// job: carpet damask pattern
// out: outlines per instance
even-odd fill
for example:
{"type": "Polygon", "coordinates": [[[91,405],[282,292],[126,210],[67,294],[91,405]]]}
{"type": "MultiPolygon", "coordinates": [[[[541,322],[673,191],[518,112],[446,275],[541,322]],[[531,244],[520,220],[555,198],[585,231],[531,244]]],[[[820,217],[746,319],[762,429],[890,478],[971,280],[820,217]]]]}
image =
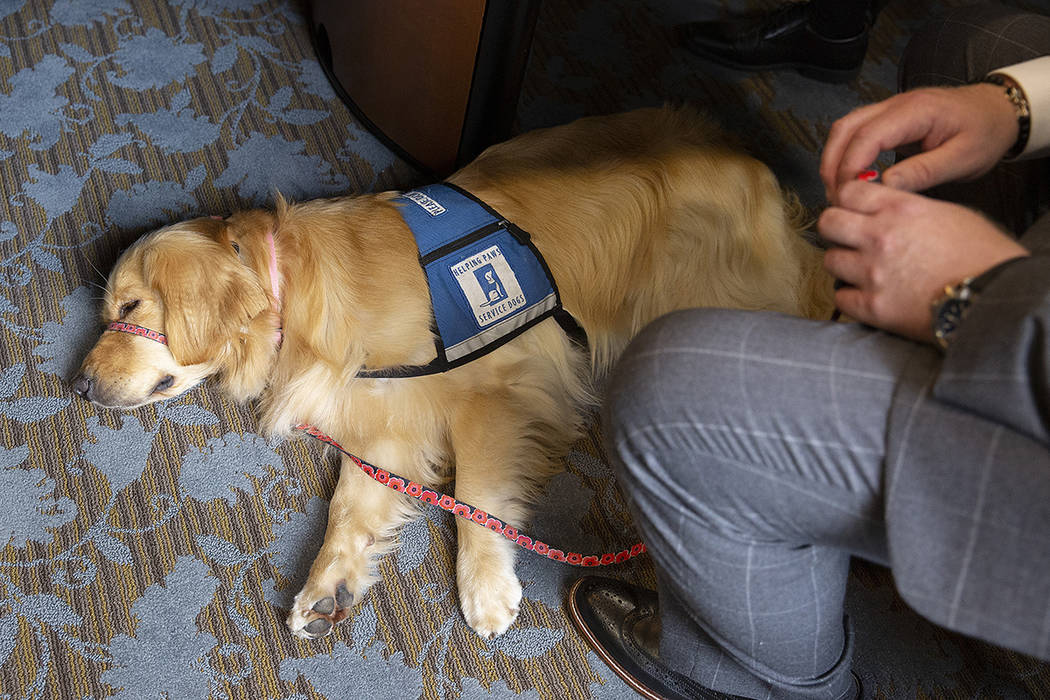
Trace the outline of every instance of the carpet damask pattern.
{"type": "MultiPolygon", "coordinates": [[[[306,441],[273,442],[258,435],[250,407],[233,406],[207,385],[163,404],[122,414],[98,409],[74,398],[67,384],[97,332],[99,286],[121,249],[147,230],[177,219],[267,204],[275,190],[295,199],[411,186],[420,177],[365,130],[337,99],[313,56],[303,5],[274,0],[0,0],[0,698],[523,698],[632,698],[635,694],[610,673],[567,624],[561,601],[575,570],[523,553],[518,568],[526,594],[519,622],[503,637],[484,642],[465,626],[458,609],[454,585],[454,528],[446,512],[426,511],[403,531],[399,550],[382,561],[382,579],[331,637],[314,642],[289,636],[282,620],[319,544],[335,479],[334,460],[306,441]]],[[[707,66],[674,46],[672,25],[747,4],[742,2],[563,0],[544,4],[518,113],[520,131],[667,100],[696,103],[725,123],[815,210],[822,202],[815,164],[830,121],[853,106],[891,94],[896,62],[908,34],[939,2],[890,3],[879,19],[863,74],[850,85],[829,87],[791,73],[750,75],[707,66]]],[[[1047,697],[1050,675],[1043,664],[939,631],[919,619],[895,597],[884,570],[858,564],[848,603],[857,625],[857,669],[869,698],[1047,697]]],[[[553,479],[531,527],[537,536],[571,550],[605,551],[633,543],[630,520],[592,431],[566,458],[566,471],[553,479]]],[[[613,574],[651,585],[652,566],[643,558],[613,570],[613,574]]]]}

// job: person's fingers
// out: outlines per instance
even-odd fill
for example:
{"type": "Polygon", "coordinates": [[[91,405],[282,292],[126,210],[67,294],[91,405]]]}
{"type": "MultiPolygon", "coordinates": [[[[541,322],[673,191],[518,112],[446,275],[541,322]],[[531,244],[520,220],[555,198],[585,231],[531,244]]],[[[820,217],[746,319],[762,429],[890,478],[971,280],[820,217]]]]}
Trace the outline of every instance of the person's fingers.
{"type": "Polygon", "coordinates": [[[860,248],[866,237],[864,232],[866,224],[867,215],[839,207],[830,207],[823,211],[817,222],[817,229],[822,239],[831,245],[852,248],[860,248]]]}
{"type": "Polygon", "coordinates": [[[957,140],[949,140],[937,148],[906,158],[887,169],[882,176],[882,181],[887,187],[910,192],[919,192],[939,184],[963,177],[967,174],[965,158],[967,154],[959,147],[957,140]]]}
{"type": "Polygon", "coordinates": [[[838,185],[837,177],[842,156],[857,129],[869,120],[878,116],[885,108],[885,104],[880,102],[858,108],[836,121],[832,126],[822,152],[819,173],[825,188],[826,195],[830,201],[838,185]]]}
{"type": "Polygon", "coordinates": [[[857,174],[871,165],[878,157],[881,152],[893,150],[903,145],[923,140],[933,127],[933,123],[920,112],[909,114],[894,113],[868,122],[859,127],[843,151],[835,177],[838,191],[846,183],[856,178],[857,174]]]}
{"type": "Polygon", "coordinates": [[[858,321],[869,323],[874,321],[868,295],[861,289],[855,286],[844,286],[836,290],[834,297],[836,308],[847,316],[858,321]]]}
{"type": "Polygon", "coordinates": [[[898,205],[904,200],[911,198],[911,194],[906,192],[887,187],[881,183],[864,181],[856,178],[840,186],[837,206],[859,214],[872,215],[876,214],[891,206],[898,205]]]}
{"type": "Polygon", "coordinates": [[[868,287],[868,276],[863,254],[855,249],[837,246],[833,246],[825,252],[823,264],[825,270],[841,283],[839,287],[846,285],[861,288],[868,287]]]}

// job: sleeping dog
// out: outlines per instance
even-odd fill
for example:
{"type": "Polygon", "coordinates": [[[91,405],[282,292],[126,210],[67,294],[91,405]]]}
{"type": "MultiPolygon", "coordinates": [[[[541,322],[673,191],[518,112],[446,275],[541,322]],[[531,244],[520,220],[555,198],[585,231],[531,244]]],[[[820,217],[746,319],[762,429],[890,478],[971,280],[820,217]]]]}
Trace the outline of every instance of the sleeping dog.
{"type": "MultiPolygon", "coordinates": [[[[517,526],[525,521],[530,502],[580,432],[602,377],[631,338],[648,322],[675,309],[703,306],[763,309],[825,319],[832,308],[832,281],[822,272],[820,252],[801,238],[797,202],[783,192],[768,167],[731,146],[709,122],[690,109],[659,108],[578,120],[572,124],[531,132],[490,148],[439,188],[290,203],[278,198],[274,211],[248,210],[223,219],[199,218],[165,227],[140,239],[122,254],[108,280],[101,314],[112,332],[103,333],[73,382],[76,392],[101,407],[126,409],[177,396],[210,376],[236,401],[255,401],[264,432],[286,435],[296,423],[311,423],[363,458],[432,489],[454,477],[456,497],[517,526]],[[439,271],[473,310],[466,341],[444,338],[429,269],[422,266],[424,240],[409,221],[444,215],[449,192],[485,212],[513,239],[466,251],[439,271]],[[510,321],[513,307],[532,308],[524,283],[504,263],[514,243],[536,251],[548,277],[544,305],[492,348],[478,350],[472,334],[510,321]],[[587,340],[577,343],[559,322],[571,316],[587,340]]],[[[326,538],[287,620],[292,632],[305,638],[326,635],[375,580],[374,559],[389,548],[396,528],[417,513],[415,502],[370,480],[346,458],[330,506],[326,538]]],[[[507,538],[458,518],[457,582],[461,609],[468,624],[485,639],[503,633],[517,617],[522,590],[514,572],[515,547],[507,538]]]]}

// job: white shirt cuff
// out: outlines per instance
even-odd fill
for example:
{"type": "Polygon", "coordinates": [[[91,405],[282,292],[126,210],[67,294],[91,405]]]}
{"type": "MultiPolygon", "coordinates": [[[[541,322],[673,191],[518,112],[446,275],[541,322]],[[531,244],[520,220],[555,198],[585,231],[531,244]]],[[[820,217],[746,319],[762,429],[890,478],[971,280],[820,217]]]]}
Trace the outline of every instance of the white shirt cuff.
{"type": "Polygon", "coordinates": [[[1043,56],[1031,60],[994,70],[990,73],[1007,76],[1022,88],[1030,107],[1030,132],[1027,144],[1019,158],[1029,158],[1050,155],[1050,56],[1043,56]]]}

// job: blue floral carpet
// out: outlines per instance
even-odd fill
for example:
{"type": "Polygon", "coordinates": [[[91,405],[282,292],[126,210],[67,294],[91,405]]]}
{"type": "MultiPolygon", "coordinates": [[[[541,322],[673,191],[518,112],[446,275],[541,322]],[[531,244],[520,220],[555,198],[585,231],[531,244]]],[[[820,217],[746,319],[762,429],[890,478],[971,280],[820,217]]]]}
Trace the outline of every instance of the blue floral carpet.
{"type": "MultiPolygon", "coordinates": [[[[454,586],[454,527],[444,512],[427,512],[402,532],[400,549],[382,562],[382,579],[331,637],[316,642],[293,639],[282,624],[286,610],[319,544],[335,476],[334,465],[311,444],[269,442],[257,434],[251,409],[232,405],[207,385],[163,404],[123,414],[97,409],[73,397],[67,383],[98,332],[98,288],[120,250],[145,231],[181,218],[267,204],[274,190],[296,199],[410,186],[420,177],[359,125],[333,92],[314,58],[302,5],[273,0],[0,0],[0,698],[523,698],[634,698],[571,630],[562,611],[563,593],[575,570],[523,553],[518,568],[526,596],[519,621],[508,633],[488,643],[470,632],[459,614],[454,586]]],[[[748,75],[706,65],[674,46],[672,25],[747,4],[713,0],[557,0],[543,5],[518,113],[519,131],[667,100],[697,103],[728,125],[815,209],[822,203],[815,162],[832,119],[855,105],[889,95],[905,37],[941,2],[891,2],[880,16],[862,75],[850,84],[831,87],[789,73],[748,75]]],[[[858,563],[848,603],[857,628],[856,658],[866,698],[1048,697],[1050,674],[1044,664],[937,630],[916,617],[896,598],[885,571],[858,563]]],[[[627,512],[592,433],[566,457],[566,471],[553,479],[531,529],[562,548],[605,552],[633,541],[627,512]]],[[[651,585],[652,567],[643,558],[615,570],[613,574],[651,585]]]]}

